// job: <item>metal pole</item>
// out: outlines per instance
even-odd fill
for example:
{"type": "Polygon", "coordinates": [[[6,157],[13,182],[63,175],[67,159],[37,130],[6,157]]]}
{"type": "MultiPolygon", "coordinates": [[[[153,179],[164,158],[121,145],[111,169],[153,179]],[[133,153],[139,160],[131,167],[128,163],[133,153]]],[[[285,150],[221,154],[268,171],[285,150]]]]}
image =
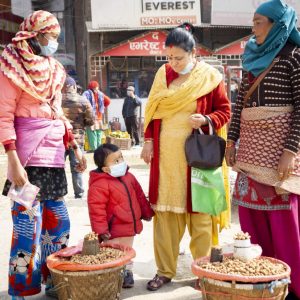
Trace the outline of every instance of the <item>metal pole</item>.
{"type": "Polygon", "coordinates": [[[143,131],[142,126],[142,103],[141,103],[139,111],[139,138],[141,141],[142,133],[142,129],[143,131]]]}

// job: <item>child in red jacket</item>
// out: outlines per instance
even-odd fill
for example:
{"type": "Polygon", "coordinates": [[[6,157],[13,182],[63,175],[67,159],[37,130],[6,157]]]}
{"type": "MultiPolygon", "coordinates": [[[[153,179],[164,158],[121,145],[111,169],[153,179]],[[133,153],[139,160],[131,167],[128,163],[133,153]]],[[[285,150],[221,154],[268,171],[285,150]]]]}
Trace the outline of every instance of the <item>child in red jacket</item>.
{"type": "MultiPolygon", "coordinates": [[[[140,185],[134,175],[128,172],[128,166],[124,160],[121,152],[117,146],[112,144],[103,144],[94,151],[94,161],[98,168],[90,172],[88,196],[88,202],[89,214],[92,230],[98,234],[100,241],[108,241],[123,244],[132,247],[135,235],[140,233],[143,227],[141,219],[150,221],[154,213],[150,206],[140,185]]],[[[133,287],[134,283],[131,263],[126,266],[124,277],[123,287],[127,288],[133,287]]]]}

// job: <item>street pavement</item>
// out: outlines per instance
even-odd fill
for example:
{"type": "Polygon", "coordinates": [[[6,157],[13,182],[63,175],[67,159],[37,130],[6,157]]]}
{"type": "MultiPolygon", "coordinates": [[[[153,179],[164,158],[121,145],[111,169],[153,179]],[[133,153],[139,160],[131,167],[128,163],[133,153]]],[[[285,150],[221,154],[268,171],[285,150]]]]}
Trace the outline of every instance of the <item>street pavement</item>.
{"type": "MultiPolygon", "coordinates": [[[[144,229],[141,234],[135,237],[133,248],[136,250],[136,257],[134,261],[134,267],[135,287],[131,289],[123,289],[121,295],[121,299],[140,300],[183,300],[202,299],[201,294],[198,290],[194,289],[196,279],[191,271],[192,258],[189,249],[189,237],[187,233],[184,236],[180,245],[181,253],[178,260],[178,266],[177,275],[174,281],[155,292],[149,292],[146,288],[146,284],[155,274],[156,270],[153,250],[152,227],[152,222],[144,222],[144,229]]],[[[10,202],[8,198],[0,196],[0,230],[1,234],[0,243],[0,300],[6,300],[10,299],[7,294],[7,280],[8,264],[12,225],[10,214],[10,202]]],[[[91,231],[88,214],[86,199],[74,199],[69,167],[68,164],[66,169],[69,184],[69,192],[66,197],[66,201],[71,221],[71,232],[69,245],[76,245],[79,240],[83,239],[84,235],[91,231]]],[[[135,175],[141,184],[147,195],[148,189],[149,168],[139,157],[141,148],[134,149],[123,151],[123,154],[130,167],[130,171],[135,175]]],[[[234,233],[238,232],[240,229],[235,209],[232,209],[233,214],[231,228],[222,231],[220,238],[221,244],[230,247],[234,233]]],[[[0,153],[0,188],[2,188],[6,172],[6,156],[0,153]]],[[[88,170],[94,169],[92,154],[87,154],[88,164],[88,170]]],[[[26,299],[54,299],[45,296],[43,292],[38,295],[30,297],[26,297],[26,299]]],[[[84,172],[84,179],[86,191],[88,184],[88,172],[84,172]]],[[[232,173],[231,179],[234,180],[234,173],[232,173]]]]}

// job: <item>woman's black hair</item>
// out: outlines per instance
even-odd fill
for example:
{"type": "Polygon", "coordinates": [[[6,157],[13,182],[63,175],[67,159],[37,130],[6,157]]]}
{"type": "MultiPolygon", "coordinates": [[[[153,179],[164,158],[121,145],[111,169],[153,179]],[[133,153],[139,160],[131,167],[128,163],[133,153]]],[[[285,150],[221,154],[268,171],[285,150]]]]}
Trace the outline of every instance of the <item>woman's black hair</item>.
{"type": "Polygon", "coordinates": [[[183,24],[173,29],[168,35],[165,42],[165,46],[168,47],[173,46],[178,47],[182,49],[187,52],[191,52],[194,47],[195,49],[196,43],[193,34],[195,30],[192,24],[188,23],[183,23],[183,24]]]}
{"type": "Polygon", "coordinates": [[[99,172],[103,172],[102,169],[105,165],[105,161],[108,156],[112,153],[119,151],[119,147],[113,144],[105,143],[98,147],[94,152],[94,161],[97,166],[97,171],[99,172]]]}
{"type": "Polygon", "coordinates": [[[41,49],[39,44],[36,38],[37,37],[34,37],[29,39],[28,38],[27,42],[33,51],[35,55],[40,55],[41,53],[41,49]]]}

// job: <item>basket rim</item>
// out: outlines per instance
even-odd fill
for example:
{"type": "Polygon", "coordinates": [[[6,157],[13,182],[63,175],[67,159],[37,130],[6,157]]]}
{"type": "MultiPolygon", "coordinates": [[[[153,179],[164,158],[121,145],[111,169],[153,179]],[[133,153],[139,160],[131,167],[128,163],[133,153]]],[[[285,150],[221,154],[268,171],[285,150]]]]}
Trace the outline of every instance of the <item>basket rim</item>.
{"type": "Polygon", "coordinates": [[[109,269],[126,265],[130,260],[136,256],[135,250],[131,247],[119,244],[113,243],[107,243],[99,246],[101,247],[108,247],[121,250],[125,253],[125,255],[117,259],[107,263],[91,265],[85,264],[81,264],[63,260],[60,259],[64,257],[69,257],[73,255],[81,253],[82,245],[79,245],[65,248],[59,251],[54,253],[47,257],[47,265],[49,269],[54,269],[62,271],[78,272],[83,271],[102,270],[109,269]],[[64,254],[68,252],[70,253],[68,255],[64,254]]]}
{"type": "MultiPolygon", "coordinates": [[[[279,263],[285,266],[286,271],[281,274],[264,276],[244,276],[240,275],[226,274],[218,272],[210,271],[203,269],[197,264],[200,262],[209,262],[210,258],[211,257],[207,256],[194,260],[191,266],[193,274],[200,278],[204,277],[224,281],[233,281],[253,283],[262,282],[270,282],[276,280],[288,278],[290,277],[291,270],[288,264],[280,260],[271,257],[261,256],[259,259],[263,258],[275,263],[279,263]]],[[[223,255],[227,257],[229,256],[233,256],[233,253],[230,253],[223,255]]]]}
{"type": "Polygon", "coordinates": [[[94,275],[105,274],[115,272],[120,270],[124,268],[124,266],[116,266],[118,267],[107,268],[109,269],[92,270],[86,271],[88,270],[79,271],[75,271],[61,270],[53,268],[49,268],[50,271],[59,275],[78,276],[76,275],[84,276],[85,274],[88,275],[94,275]]]}

